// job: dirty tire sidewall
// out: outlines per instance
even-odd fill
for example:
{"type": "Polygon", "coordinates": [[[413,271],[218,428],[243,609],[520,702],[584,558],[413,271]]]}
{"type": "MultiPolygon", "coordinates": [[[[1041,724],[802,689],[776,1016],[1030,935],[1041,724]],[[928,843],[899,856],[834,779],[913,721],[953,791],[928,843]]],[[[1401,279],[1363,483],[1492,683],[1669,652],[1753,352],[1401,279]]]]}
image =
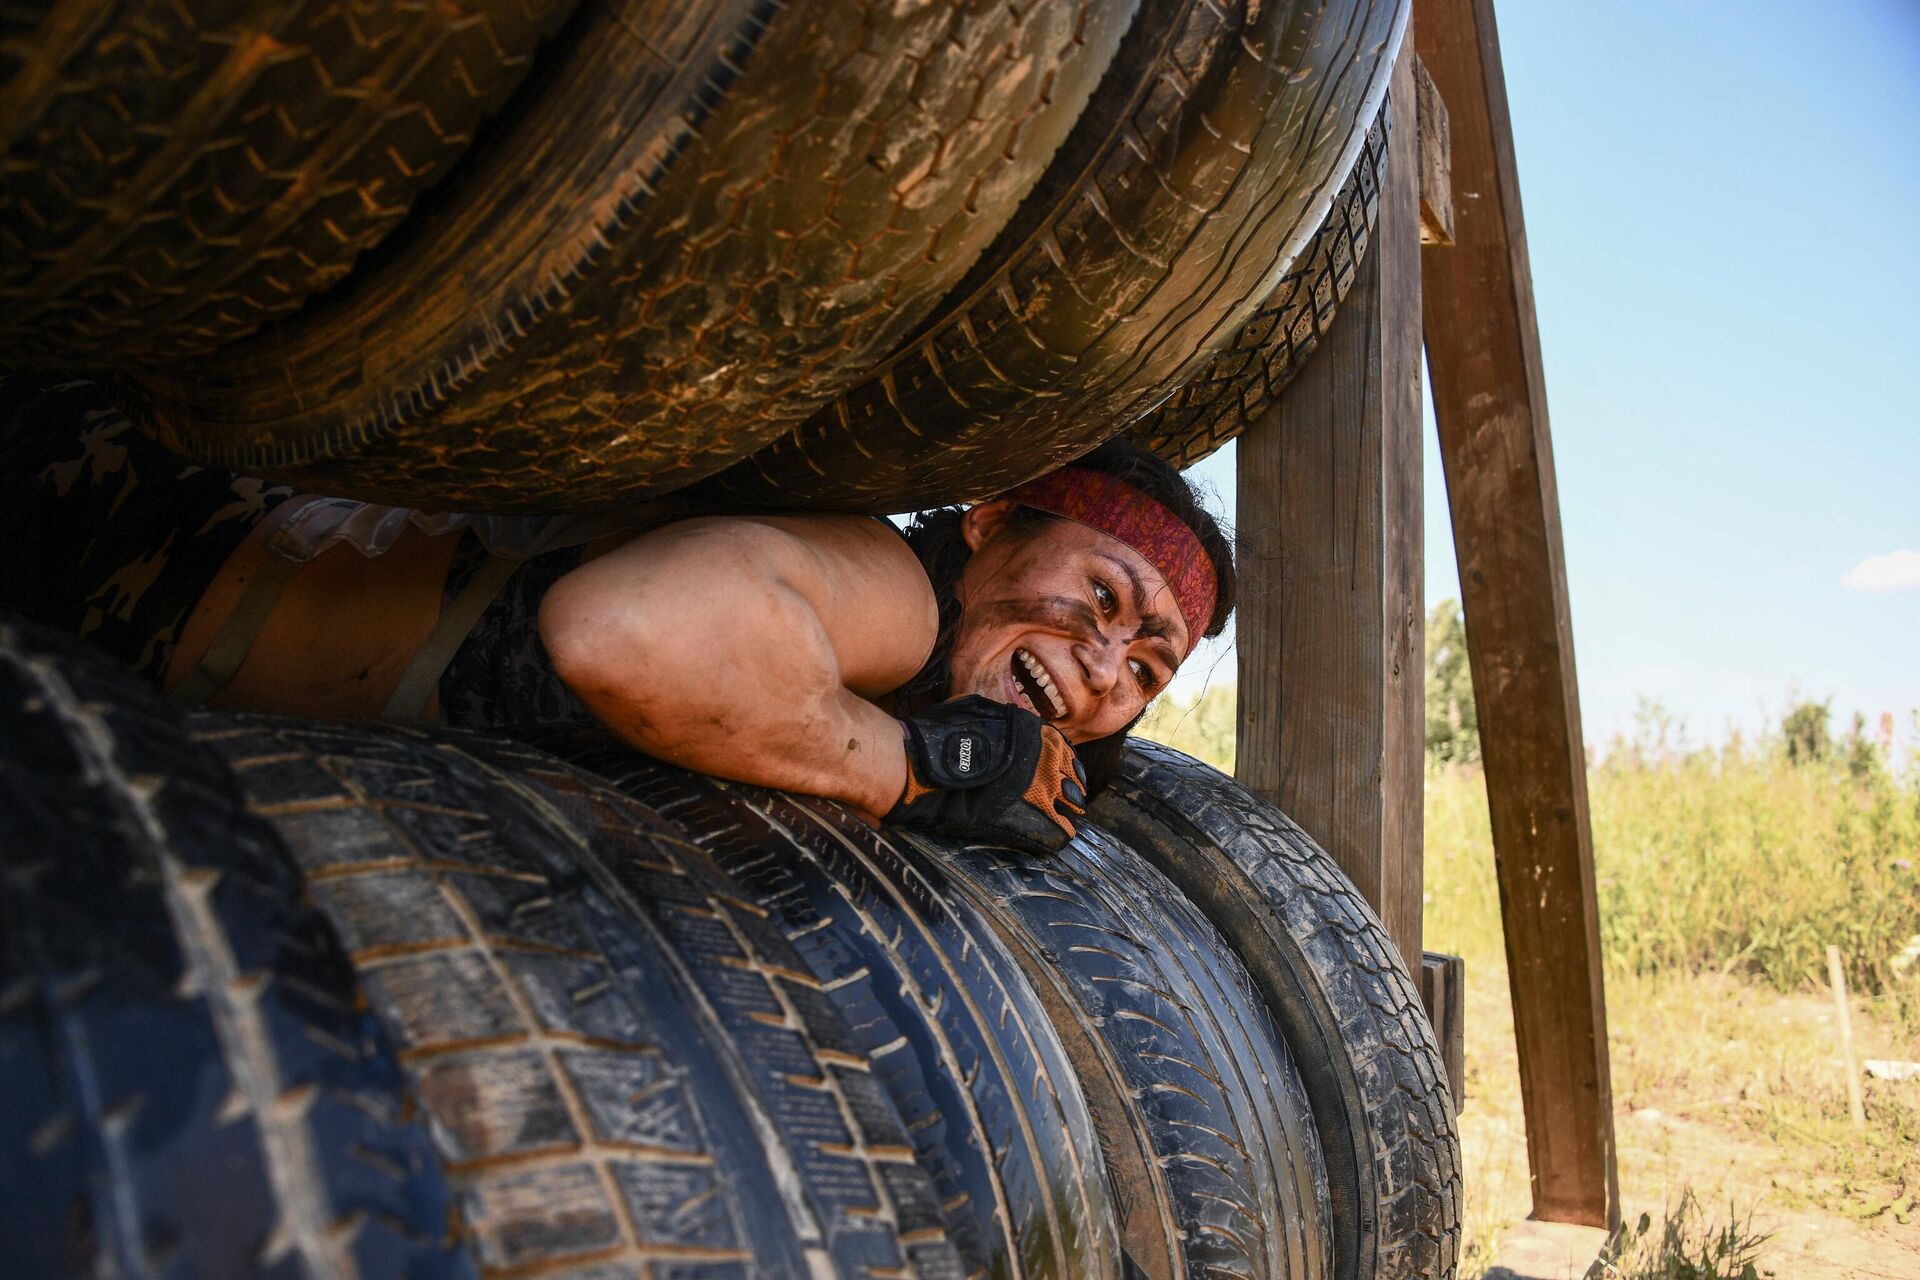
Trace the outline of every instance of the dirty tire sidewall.
{"type": "Polygon", "coordinates": [[[1324,851],[1284,815],[1216,770],[1169,748],[1135,739],[1112,787],[1092,805],[1089,816],[1155,864],[1199,906],[1237,951],[1262,991],[1299,1065],[1311,1101],[1330,1183],[1338,1280],[1435,1280],[1453,1275],[1458,1261],[1462,1190],[1459,1140],[1442,1063],[1415,986],[1376,915],[1324,851]]]}
{"type": "Polygon", "coordinates": [[[1100,1125],[1130,1259],[1149,1277],[1255,1276],[1275,1280],[1322,1280],[1331,1274],[1331,1211],[1324,1164],[1301,1076],[1261,997],[1230,947],[1175,886],[1136,853],[1092,823],[1082,823],[1077,837],[1052,858],[1037,859],[980,845],[913,839],[924,860],[951,866],[960,885],[995,925],[1046,1000],[1100,1125]]]}

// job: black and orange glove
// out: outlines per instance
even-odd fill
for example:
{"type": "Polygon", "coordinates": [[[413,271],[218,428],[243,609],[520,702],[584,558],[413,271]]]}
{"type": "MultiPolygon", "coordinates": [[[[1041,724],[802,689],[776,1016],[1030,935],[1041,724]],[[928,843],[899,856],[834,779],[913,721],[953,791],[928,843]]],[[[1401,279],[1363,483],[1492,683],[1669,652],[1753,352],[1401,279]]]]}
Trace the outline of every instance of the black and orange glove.
{"type": "Polygon", "coordinates": [[[948,701],[901,721],[907,738],[908,776],[903,793],[884,821],[916,829],[1001,842],[1038,852],[1057,852],[1074,833],[1073,819],[1086,811],[1086,774],[1064,735],[1024,708],[972,694],[948,701]]]}

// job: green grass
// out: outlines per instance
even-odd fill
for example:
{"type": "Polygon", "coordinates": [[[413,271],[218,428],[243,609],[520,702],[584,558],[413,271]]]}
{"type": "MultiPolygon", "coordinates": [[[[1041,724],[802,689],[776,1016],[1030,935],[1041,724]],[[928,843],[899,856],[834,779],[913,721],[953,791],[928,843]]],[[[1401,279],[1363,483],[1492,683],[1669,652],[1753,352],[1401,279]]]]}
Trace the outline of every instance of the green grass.
{"type": "Polygon", "coordinates": [[[1725,1220],[1709,1214],[1689,1190],[1656,1221],[1651,1213],[1644,1213],[1611,1243],[1601,1262],[1600,1275],[1607,1280],[1757,1280],[1772,1272],[1762,1272],[1758,1263],[1768,1235],[1753,1228],[1752,1216],[1729,1206],[1725,1220]]]}

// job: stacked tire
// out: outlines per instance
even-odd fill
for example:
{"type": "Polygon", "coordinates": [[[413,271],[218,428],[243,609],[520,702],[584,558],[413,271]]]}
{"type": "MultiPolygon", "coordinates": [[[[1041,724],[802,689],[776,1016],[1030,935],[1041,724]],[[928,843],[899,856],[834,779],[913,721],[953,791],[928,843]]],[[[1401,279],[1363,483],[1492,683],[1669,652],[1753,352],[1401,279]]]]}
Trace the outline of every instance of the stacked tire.
{"type": "Polygon", "coordinates": [[[0,1054],[11,1100],[0,1123],[0,1232],[22,1275],[563,1275],[1433,1278],[1452,1275],[1460,1211],[1457,1143],[1429,1027],[1378,921],[1298,829],[1223,777],[1167,749],[1141,745],[1070,847],[1051,860],[871,828],[838,805],[720,782],[651,761],[594,734],[546,730],[536,739],[214,712],[181,715],[111,664],[25,624],[0,625],[0,717],[12,748],[0,766],[0,1054]]]}
{"type": "Polygon", "coordinates": [[[0,356],[10,368],[102,373],[143,426],[194,457],[320,491],[434,509],[537,511],[673,497],[685,506],[900,510],[1005,489],[1130,428],[1186,461],[1230,436],[1254,364],[1269,395],[1337,305],[1365,236],[1384,87],[1407,20],[1405,0],[1081,0],[908,5],[876,0],[457,0],[391,10],[294,3],[75,0],[15,14],[0,46],[0,129],[9,181],[0,201],[0,356]],[[1207,387],[1202,414],[1182,389],[1207,387]]]}
{"type": "MultiPolygon", "coordinates": [[[[1067,851],[1049,860],[873,829],[835,805],[690,776],[590,735],[500,736],[177,710],[82,647],[0,619],[0,1235],[10,1275],[753,1277],[1436,1277],[1452,1275],[1460,1214],[1457,1143],[1429,1027],[1380,923],[1305,835],[1224,777],[1169,751],[1140,746],[1067,851]]],[[[1331,320],[1366,246],[1385,152],[1384,86],[1407,21],[1405,0],[1069,0],[1065,3],[697,0],[443,0],[428,6],[82,0],[17,7],[0,22],[0,361],[101,374],[150,432],[200,459],[330,492],[432,508],[533,511],[664,498],[670,507],[904,509],[995,493],[1125,431],[1183,464],[1223,444],[1282,389],[1331,320]]]]}

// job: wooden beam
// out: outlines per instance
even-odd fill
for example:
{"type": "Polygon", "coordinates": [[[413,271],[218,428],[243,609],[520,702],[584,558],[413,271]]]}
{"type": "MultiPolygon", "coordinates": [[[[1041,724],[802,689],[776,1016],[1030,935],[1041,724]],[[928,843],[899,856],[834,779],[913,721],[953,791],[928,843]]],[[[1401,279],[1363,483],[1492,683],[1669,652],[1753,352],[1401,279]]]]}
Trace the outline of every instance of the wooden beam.
{"type": "Polygon", "coordinates": [[[1541,358],[1512,138],[1492,0],[1415,0],[1416,46],[1449,110],[1456,244],[1422,250],[1427,354],[1457,552],[1502,905],[1537,1219],[1615,1229],[1619,1218],[1607,1036],[1584,755],[1561,529],[1541,358]]]}
{"type": "Polygon", "coordinates": [[[1421,238],[1422,245],[1449,245],[1453,243],[1453,215],[1450,130],[1445,103],[1424,64],[1416,57],[1414,63],[1415,101],[1418,124],[1421,238]]]}
{"type": "Polygon", "coordinates": [[[1411,967],[1420,961],[1424,720],[1417,158],[1411,106],[1411,52],[1397,64],[1390,89],[1393,117],[1376,227],[1351,291],[1305,370],[1238,445],[1238,521],[1240,549],[1238,776],[1281,807],[1330,852],[1381,916],[1411,967]]]}
{"type": "Polygon", "coordinates": [[[1466,1098],[1464,1090],[1464,961],[1462,957],[1429,951],[1424,953],[1420,974],[1421,999],[1441,1051],[1441,1056],[1456,1114],[1464,1109],[1466,1098]]]}

